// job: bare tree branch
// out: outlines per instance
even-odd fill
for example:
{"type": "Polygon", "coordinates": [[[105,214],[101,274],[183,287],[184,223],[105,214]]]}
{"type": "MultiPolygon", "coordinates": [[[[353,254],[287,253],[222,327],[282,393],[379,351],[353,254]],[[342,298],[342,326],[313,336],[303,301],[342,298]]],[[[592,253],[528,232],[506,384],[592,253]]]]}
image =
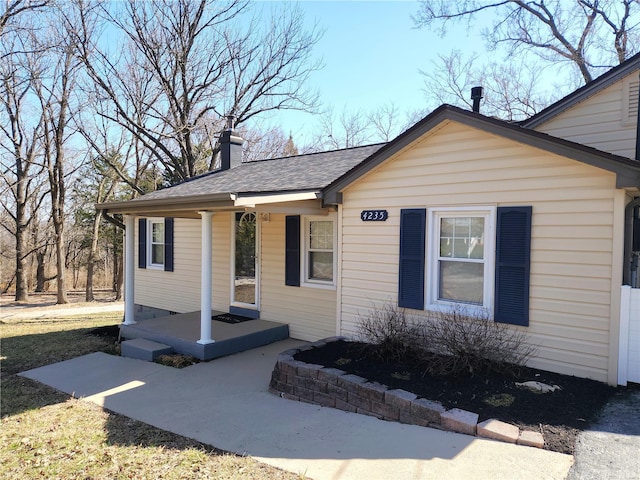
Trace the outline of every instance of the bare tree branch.
{"type": "Polygon", "coordinates": [[[605,66],[610,67],[623,61],[638,49],[634,44],[632,49],[628,41],[629,35],[637,32],[638,24],[630,21],[638,12],[640,4],[632,0],[577,0],[570,2],[559,0],[536,1],[515,0],[487,3],[474,0],[451,2],[447,0],[420,0],[420,9],[413,18],[417,27],[425,27],[436,23],[442,25],[443,31],[449,21],[459,21],[465,19],[470,22],[478,15],[485,12],[492,12],[495,18],[493,28],[487,28],[483,34],[491,46],[507,44],[513,53],[518,49],[530,49],[546,61],[568,60],[576,67],[585,83],[594,79],[595,69],[605,66]]]}
{"type": "Polygon", "coordinates": [[[75,0],[76,13],[65,21],[68,35],[76,37],[80,46],[78,53],[96,90],[96,97],[109,102],[109,108],[98,112],[104,119],[125,129],[162,165],[170,182],[186,179],[207,170],[219,129],[210,127],[218,123],[219,115],[234,115],[238,125],[255,116],[274,109],[309,109],[315,106],[315,98],[306,89],[307,76],[319,66],[310,60],[310,51],[320,37],[315,29],[309,32],[304,31],[300,11],[295,9],[274,13],[272,24],[266,31],[254,25],[244,26],[239,22],[253,5],[244,0],[226,2],[178,0],[127,1],[124,5],[96,3],[75,0]],[[118,29],[127,38],[123,49],[106,50],[91,34],[102,23],[118,29]]]}
{"type": "Polygon", "coordinates": [[[20,15],[30,11],[34,11],[45,7],[49,5],[50,0],[5,0],[4,5],[4,9],[0,10],[0,39],[6,28],[10,22],[20,15]]]}

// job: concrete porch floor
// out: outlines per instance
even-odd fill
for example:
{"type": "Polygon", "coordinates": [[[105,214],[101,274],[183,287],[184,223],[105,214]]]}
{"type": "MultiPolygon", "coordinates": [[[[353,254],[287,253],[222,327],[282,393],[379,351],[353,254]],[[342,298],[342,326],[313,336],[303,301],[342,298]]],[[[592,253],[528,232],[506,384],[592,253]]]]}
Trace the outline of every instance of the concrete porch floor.
{"type": "MultiPolygon", "coordinates": [[[[173,347],[175,352],[196,357],[201,360],[208,360],[240,352],[279,341],[289,337],[288,325],[270,321],[256,319],[234,324],[211,320],[212,325],[211,330],[214,343],[203,345],[196,342],[200,339],[200,311],[186,313],[138,321],[138,323],[131,325],[120,324],[121,338],[127,340],[138,338],[155,341],[173,347]]],[[[212,316],[219,315],[225,312],[212,311],[212,316]]]]}

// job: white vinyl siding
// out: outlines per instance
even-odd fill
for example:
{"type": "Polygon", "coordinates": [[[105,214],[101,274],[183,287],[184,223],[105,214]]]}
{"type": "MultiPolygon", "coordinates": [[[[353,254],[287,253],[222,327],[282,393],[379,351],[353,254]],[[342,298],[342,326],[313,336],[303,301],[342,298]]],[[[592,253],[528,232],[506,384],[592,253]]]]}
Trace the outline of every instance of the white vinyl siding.
{"type": "MultiPolygon", "coordinates": [[[[166,272],[160,269],[135,269],[134,275],[135,281],[135,303],[180,313],[198,310],[200,305],[200,221],[175,218],[174,223],[174,272],[166,272]]],[[[148,237],[150,234],[150,223],[147,228],[148,237]]],[[[136,228],[136,243],[138,233],[136,228]]]]}
{"type": "MultiPolygon", "coordinates": [[[[326,289],[285,286],[285,215],[271,213],[269,222],[261,223],[261,239],[262,243],[261,258],[261,318],[289,324],[290,336],[297,339],[313,341],[336,334],[336,289],[326,289]]],[[[322,217],[328,220],[331,217],[322,217]]]]}
{"type": "Polygon", "coordinates": [[[538,354],[531,362],[531,366],[607,381],[609,365],[609,341],[613,276],[612,264],[623,260],[613,257],[615,174],[452,122],[447,122],[435,131],[368,174],[344,191],[342,214],[343,239],[341,265],[341,334],[356,335],[358,318],[374,305],[397,300],[400,210],[404,208],[432,208],[476,205],[513,206],[531,205],[533,209],[530,291],[530,326],[526,328],[532,343],[539,346],[538,354]],[[385,222],[362,222],[360,212],[368,209],[388,209],[389,215],[385,222]]]}
{"type": "MultiPolygon", "coordinates": [[[[201,241],[201,220],[176,218],[174,222],[174,272],[166,272],[155,269],[135,269],[135,303],[179,313],[191,312],[200,310],[201,241]]],[[[213,252],[212,283],[212,306],[214,310],[228,311],[230,290],[229,280],[230,276],[230,219],[227,212],[213,215],[213,230],[212,234],[213,252]]]]}
{"type": "MultiPolygon", "coordinates": [[[[228,312],[231,295],[231,274],[233,266],[233,258],[231,242],[232,237],[231,230],[233,222],[233,214],[226,212],[218,212],[213,214],[212,249],[212,308],[219,311],[228,312]]],[[[199,291],[200,275],[199,270],[193,281],[199,291]]]]}
{"type": "Polygon", "coordinates": [[[608,152],[631,158],[635,158],[635,140],[636,136],[638,89],[638,72],[630,75],[568,109],[535,128],[538,131],[596,148],[608,152]]]}

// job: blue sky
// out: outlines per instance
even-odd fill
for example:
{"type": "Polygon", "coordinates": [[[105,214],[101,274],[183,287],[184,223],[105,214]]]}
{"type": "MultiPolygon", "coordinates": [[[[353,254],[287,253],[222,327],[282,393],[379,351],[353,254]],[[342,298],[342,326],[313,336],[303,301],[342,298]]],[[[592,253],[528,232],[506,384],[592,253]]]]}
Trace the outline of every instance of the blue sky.
{"type": "MultiPolygon", "coordinates": [[[[484,44],[479,35],[479,26],[469,33],[460,27],[451,30],[445,38],[426,29],[415,29],[411,15],[417,13],[419,2],[402,0],[388,1],[303,1],[298,2],[304,13],[306,22],[311,25],[315,22],[326,32],[314,51],[323,60],[325,67],[311,77],[312,86],[319,90],[323,107],[333,105],[337,113],[345,109],[350,111],[371,110],[386,103],[393,102],[403,114],[427,107],[427,100],[423,92],[424,81],[419,69],[428,70],[439,55],[457,48],[467,53],[484,51],[484,44]]],[[[286,133],[292,133],[297,144],[303,144],[306,135],[314,125],[314,116],[292,112],[284,112],[268,121],[280,124],[286,133]]]]}

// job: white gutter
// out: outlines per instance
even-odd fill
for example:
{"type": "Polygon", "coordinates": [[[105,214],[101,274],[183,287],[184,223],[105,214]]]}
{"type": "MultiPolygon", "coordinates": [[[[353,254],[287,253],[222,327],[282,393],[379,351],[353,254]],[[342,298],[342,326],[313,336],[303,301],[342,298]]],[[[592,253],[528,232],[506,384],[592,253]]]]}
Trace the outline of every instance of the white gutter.
{"type": "Polygon", "coordinates": [[[317,191],[312,192],[291,193],[283,194],[274,194],[260,195],[244,197],[240,197],[236,194],[231,194],[234,201],[234,206],[243,207],[254,207],[261,204],[279,203],[292,202],[306,200],[314,200],[322,198],[321,192],[317,191]]]}

